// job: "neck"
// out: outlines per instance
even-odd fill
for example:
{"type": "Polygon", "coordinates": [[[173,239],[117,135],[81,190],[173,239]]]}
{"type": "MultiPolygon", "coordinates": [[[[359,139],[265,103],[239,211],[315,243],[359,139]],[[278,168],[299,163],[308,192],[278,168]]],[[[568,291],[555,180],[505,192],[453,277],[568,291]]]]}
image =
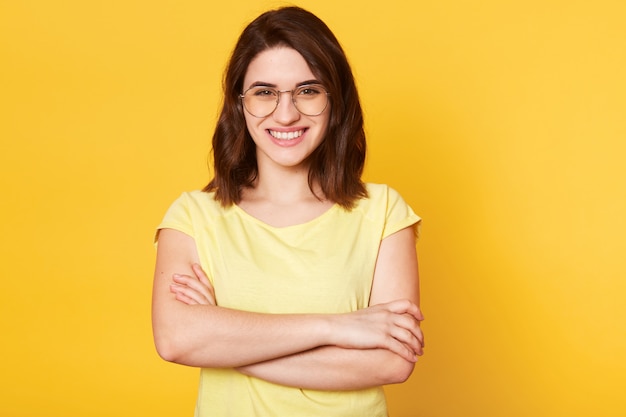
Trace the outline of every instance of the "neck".
{"type": "Polygon", "coordinates": [[[258,175],[253,187],[245,191],[243,198],[251,198],[257,200],[261,199],[283,205],[287,205],[299,202],[306,201],[323,199],[323,194],[318,184],[313,184],[314,193],[309,186],[308,179],[308,168],[304,166],[292,167],[286,167],[266,169],[259,165],[258,175]]]}

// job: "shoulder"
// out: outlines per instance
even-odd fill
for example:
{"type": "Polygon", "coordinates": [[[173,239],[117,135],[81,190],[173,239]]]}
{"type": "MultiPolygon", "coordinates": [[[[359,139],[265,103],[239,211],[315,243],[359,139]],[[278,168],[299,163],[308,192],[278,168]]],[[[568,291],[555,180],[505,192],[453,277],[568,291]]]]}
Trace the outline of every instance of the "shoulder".
{"type": "Polygon", "coordinates": [[[200,219],[213,218],[223,215],[224,209],[214,198],[214,193],[209,193],[198,190],[183,192],[180,196],[171,203],[163,219],[163,223],[167,224],[176,223],[194,223],[200,219]]]}
{"type": "Polygon", "coordinates": [[[370,183],[365,184],[369,196],[358,201],[356,205],[357,208],[363,210],[381,209],[386,211],[390,204],[393,205],[399,202],[406,204],[400,194],[393,188],[386,184],[370,183]]]}
{"type": "Polygon", "coordinates": [[[368,197],[360,200],[357,204],[356,209],[360,211],[367,217],[371,219],[378,219],[384,223],[384,229],[383,236],[386,236],[405,227],[413,225],[420,222],[420,218],[403,198],[397,190],[385,184],[367,183],[368,197]]]}
{"type": "Polygon", "coordinates": [[[368,192],[369,199],[378,200],[392,198],[394,199],[401,198],[399,193],[393,188],[386,184],[374,183],[366,183],[366,188],[368,192]]]}
{"type": "Polygon", "coordinates": [[[222,207],[220,203],[215,200],[214,193],[209,193],[198,190],[183,192],[169,207],[157,229],[158,230],[166,228],[178,230],[193,237],[196,236],[198,231],[205,230],[222,221],[228,208],[222,207]]]}
{"type": "Polygon", "coordinates": [[[206,192],[198,190],[184,192],[173,202],[170,209],[177,207],[189,210],[219,210],[222,206],[215,200],[213,192],[206,192]]]}

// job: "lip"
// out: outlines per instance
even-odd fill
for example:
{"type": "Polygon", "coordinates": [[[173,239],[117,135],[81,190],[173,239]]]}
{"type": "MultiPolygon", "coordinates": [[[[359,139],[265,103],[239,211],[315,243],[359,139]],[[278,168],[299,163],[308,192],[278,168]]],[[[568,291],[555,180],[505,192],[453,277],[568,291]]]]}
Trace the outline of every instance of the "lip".
{"type": "Polygon", "coordinates": [[[296,129],[293,128],[289,129],[266,129],[267,134],[273,143],[279,146],[284,147],[290,147],[295,146],[303,141],[305,137],[308,130],[307,128],[298,128],[296,129]],[[271,133],[274,132],[274,135],[271,133]],[[275,137],[280,136],[282,137],[275,137]]]}

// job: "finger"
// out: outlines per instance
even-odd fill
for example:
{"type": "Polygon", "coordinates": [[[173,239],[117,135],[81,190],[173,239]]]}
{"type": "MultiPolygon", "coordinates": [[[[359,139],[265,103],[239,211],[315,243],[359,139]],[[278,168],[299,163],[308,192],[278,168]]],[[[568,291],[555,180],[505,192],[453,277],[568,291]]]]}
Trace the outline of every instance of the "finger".
{"type": "Polygon", "coordinates": [[[188,275],[178,274],[174,274],[172,277],[174,282],[182,286],[186,286],[204,294],[208,292],[198,280],[194,277],[188,275]]]}
{"type": "Polygon", "coordinates": [[[194,304],[206,305],[210,305],[204,294],[199,293],[190,287],[177,284],[173,284],[169,287],[173,293],[177,295],[182,295],[180,300],[190,305],[194,304]]]}
{"type": "Polygon", "coordinates": [[[417,355],[423,355],[424,337],[418,321],[412,316],[407,313],[400,315],[394,315],[392,325],[388,333],[401,342],[411,347],[417,355]]]}
{"type": "Polygon", "coordinates": [[[214,305],[215,303],[215,295],[213,286],[210,281],[207,275],[202,268],[199,263],[192,264],[192,268],[198,280],[208,288],[210,294],[214,305]]]}
{"type": "Polygon", "coordinates": [[[423,333],[420,327],[418,327],[417,332],[417,336],[416,334],[417,339],[419,342],[422,349],[425,347],[425,341],[423,333]]]}
{"type": "Polygon", "coordinates": [[[396,300],[386,304],[387,309],[392,312],[398,314],[402,314],[407,313],[411,315],[416,319],[420,321],[424,319],[423,315],[419,307],[414,303],[407,299],[403,299],[399,300],[396,300]]]}
{"type": "Polygon", "coordinates": [[[417,358],[415,352],[411,348],[395,339],[391,338],[388,343],[388,344],[385,348],[398,355],[408,361],[413,363],[417,362],[417,358]]]}
{"type": "Polygon", "coordinates": [[[420,322],[416,322],[414,326],[411,330],[412,334],[416,337],[420,344],[422,348],[425,346],[424,339],[425,341],[423,332],[421,328],[421,324],[420,322]]]}
{"type": "Polygon", "coordinates": [[[423,354],[422,345],[418,338],[410,331],[406,329],[402,328],[396,328],[391,332],[391,336],[407,347],[412,351],[413,355],[421,356],[423,354]]]}
{"type": "Polygon", "coordinates": [[[215,298],[211,288],[206,286],[200,282],[194,277],[186,275],[178,274],[173,274],[173,280],[175,283],[192,289],[198,293],[203,295],[209,305],[210,304],[215,305],[215,298]]]}
{"type": "Polygon", "coordinates": [[[171,291],[174,295],[176,300],[180,301],[188,305],[197,305],[198,303],[194,300],[186,295],[182,292],[178,291],[177,290],[176,288],[172,288],[174,285],[170,288],[171,291]]]}
{"type": "Polygon", "coordinates": [[[421,333],[420,322],[413,316],[408,313],[402,314],[393,314],[391,320],[394,325],[407,330],[411,332],[416,338],[420,339],[422,335],[421,333]]]}
{"type": "Polygon", "coordinates": [[[211,286],[210,282],[207,275],[206,274],[202,268],[198,263],[194,263],[193,265],[192,263],[192,269],[196,275],[197,278],[207,286],[211,286]]]}

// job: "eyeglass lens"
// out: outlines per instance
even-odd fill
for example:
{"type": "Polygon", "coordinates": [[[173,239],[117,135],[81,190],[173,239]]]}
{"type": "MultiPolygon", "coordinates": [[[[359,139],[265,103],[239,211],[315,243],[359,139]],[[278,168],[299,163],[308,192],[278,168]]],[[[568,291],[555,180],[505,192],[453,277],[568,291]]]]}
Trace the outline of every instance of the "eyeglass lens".
{"type": "Polygon", "coordinates": [[[322,113],[325,109],[328,102],[327,91],[320,85],[305,85],[292,90],[280,91],[276,89],[263,86],[256,86],[246,90],[242,96],[244,106],[249,113],[256,117],[265,117],[273,113],[277,107],[282,94],[291,93],[291,99],[297,110],[304,115],[311,116],[316,116],[322,113]]]}

